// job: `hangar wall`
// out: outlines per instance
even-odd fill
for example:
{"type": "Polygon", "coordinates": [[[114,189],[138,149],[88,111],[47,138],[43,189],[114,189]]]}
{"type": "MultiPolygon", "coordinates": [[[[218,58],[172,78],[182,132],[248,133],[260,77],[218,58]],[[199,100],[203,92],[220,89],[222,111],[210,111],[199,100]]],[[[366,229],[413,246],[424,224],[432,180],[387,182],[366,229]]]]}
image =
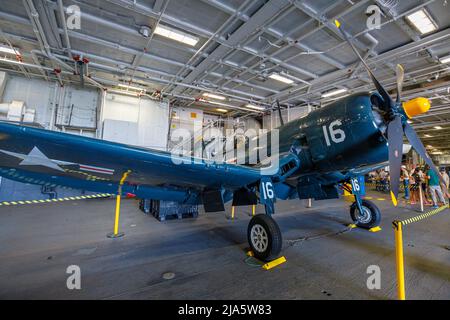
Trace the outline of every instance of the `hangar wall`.
{"type": "Polygon", "coordinates": [[[103,98],[102,113],[101,119],[102,125],[102,135],[103,139],[110,141],[129,144],[142,147],[160,150],[166,150],[166,144],[169,127],[169,107],[167,102],[160,102],[151,100],[143,97],[139,98],[130,96],[126,96],[118,94],[106,93],[103,98]]]}

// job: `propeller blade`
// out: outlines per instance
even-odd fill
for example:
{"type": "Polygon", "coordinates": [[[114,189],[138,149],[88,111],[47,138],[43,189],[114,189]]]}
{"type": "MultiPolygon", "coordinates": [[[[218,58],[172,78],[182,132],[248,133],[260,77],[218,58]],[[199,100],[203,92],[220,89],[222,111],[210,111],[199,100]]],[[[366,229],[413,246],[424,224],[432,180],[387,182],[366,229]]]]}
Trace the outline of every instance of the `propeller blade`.
{"type": "Polygon", "coordinates": [[[446,183],[443,178],[440,174],[437,168],[434,164],[426,149],[415,131],[410,124],[407,123],[405,126],[405,133],[408,139],[412,146],[417,152],[424,160],[426,163],[434,172],[438,176],[442,183],[446,184],[446,183]]]}
{"type": "Polygon", "coordinates": [[[388,130],[389,156],[390,178],[391,192],[391,196],[394,206],[398,206],[398,199],[400,179],[401,167],[403,152],[403,128],[401,119],[398,115],[394,120],[389,123],[388,130]]]}
{"type": "Polygon", "coordinates": [[[356,48],[352,42],[348,37],[346,33],[343,29],[341,23],[337,20],[335,20],[335,24],[336,26],[340,31],[346,41],[351,47],[357,56],[364,66],[372,80],[377,90],[383,98],[388,108],[389,109],[393,108],[394,104],[393,100],[392,99],[389,94],[381,84],[376,78],[373,73],[371,69],[367,64],[356,48]]]}
{"type": "Polygon", "coordinates": [[[398,105],[399,104],[401,103],[401,99],[403,87],[404,79],[405,74],[404,69],[402,65],[398,64],[397,67],[396,71],[397,77],[397,97],[396,101],[398,105]]]}

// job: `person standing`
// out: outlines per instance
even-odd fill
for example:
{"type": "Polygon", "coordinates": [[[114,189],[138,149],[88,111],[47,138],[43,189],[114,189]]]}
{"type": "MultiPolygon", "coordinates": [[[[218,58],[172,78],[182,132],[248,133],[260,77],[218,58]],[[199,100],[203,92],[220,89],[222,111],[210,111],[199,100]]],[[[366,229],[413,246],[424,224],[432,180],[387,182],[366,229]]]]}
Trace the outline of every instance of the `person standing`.
{"type": "Polygon", "coordinates": [[[440,181],[439,177],[432,169],[428,167],[428,169],[427,174],[429,187],[433,202],[433,208],[438,208],[438,204],[436,194],[438,195],[440,202],[446,205],[446,201],[443,195],[440,185],[440,181]]]}
{"type": "Polygon", "coordinates": [[[447,196],[445,197],[449,198],[449,192],[450,182],[450,178],[445,169],[446,168],[441,168],[440,172],[441,176],[443,179],[445,183],[445,184],[441,182],[441,186],[443,193],[447,196]]]}
{"type": "Polygon", "coordinates": [[[403,180],[403,182],[405,193],[405,199],[408,200],[410,199],[410,188],[409,190],[410,182],[410,176],[408,171],[405,165],[402,165],[401,168],[401,180],[403,180]]]}
{"type": "Polygon", "coordinates": [[[410,182],[411,184],[411,205],[417,204],[416,203],[416,202],[420,202],[420,194],[421,182],[421,178],[419,174],[420,169],[419,168],[415,168],[414,172],[412,173],[410,182]]]}
{"type": "Polygon", "coordinates": [[[421,180],[421,184],[422,192],[424,199],[423,198],[425,206],[426,205],[430,205],[431,204],[429,199],[427,190],[428,188],[428,179],[425,173],[428,168],[426,166],[423,171],[420,167],[419,169],[419,173],[418,173],[421,180]]]}

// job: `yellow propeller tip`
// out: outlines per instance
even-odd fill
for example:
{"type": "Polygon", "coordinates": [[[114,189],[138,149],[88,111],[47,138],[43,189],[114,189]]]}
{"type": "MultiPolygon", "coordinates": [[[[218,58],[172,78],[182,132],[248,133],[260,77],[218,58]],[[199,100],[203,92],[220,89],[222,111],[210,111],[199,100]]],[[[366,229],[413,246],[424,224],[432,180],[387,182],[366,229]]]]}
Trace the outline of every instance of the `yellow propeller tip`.
{"type": "Polygon", "coordinates": [[[392,191],[391,190],[391,195],[392,201],[395,207],[399,206],[398,205],[398,203],[397,199],[392,191]]]}
{"type": "Polygon", "coordinates": [[[338,27],[336,28],[340,28],[341,24],[338,20],[336,20],[334,21],[336,26],[338,27]]]}

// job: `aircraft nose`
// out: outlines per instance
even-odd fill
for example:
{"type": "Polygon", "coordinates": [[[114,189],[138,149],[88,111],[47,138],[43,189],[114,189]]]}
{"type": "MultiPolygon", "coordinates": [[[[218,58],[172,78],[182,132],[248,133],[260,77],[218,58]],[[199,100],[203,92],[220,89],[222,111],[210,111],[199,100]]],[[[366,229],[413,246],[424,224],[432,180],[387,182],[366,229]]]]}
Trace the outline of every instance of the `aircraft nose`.
{"type": "Polygon", "coordinates": [[[429,99],[421,97],[408,101],[404,103],[403,104],[403,108],[406,114],[410,119],[418,115],[423,114],[429,111],[431,107],[431,103],[429,99]]]}

